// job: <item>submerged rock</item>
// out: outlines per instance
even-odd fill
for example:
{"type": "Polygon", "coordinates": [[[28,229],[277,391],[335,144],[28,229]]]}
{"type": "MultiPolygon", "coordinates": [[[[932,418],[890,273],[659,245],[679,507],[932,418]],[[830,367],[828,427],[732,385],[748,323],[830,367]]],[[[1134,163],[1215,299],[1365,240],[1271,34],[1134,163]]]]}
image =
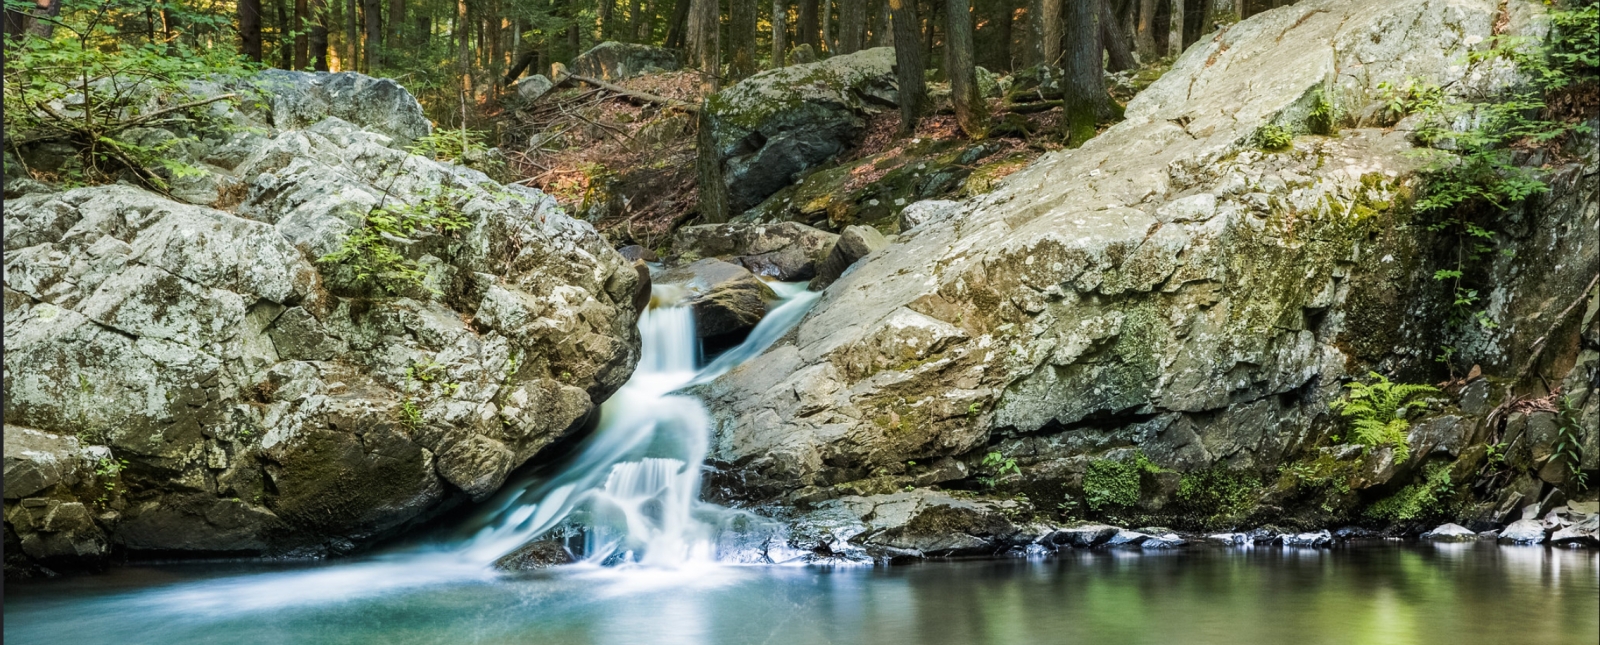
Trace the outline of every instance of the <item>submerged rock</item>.
{"type": "Polygon", "coordinates": [[[1525,545],[1542,544],[1546,539],[1546,531],[1542,523],[1537,520],[1529,519],[1523,519],[1512,523],[1500,531],[1497,540],[1502,543],[1525,545]]]}
{"type": "Polygon", "coordinates": [[[1447,523],[1421,535],[1421,539],[1438,542],[1465,542],[1476,541],[1478,537],[1477,533],[1465,527],[1451,523],[1447,523]]]}
{"type": "Polygon", "coordinates": [[[1282,535],[1282,545],[1289,547],[1324,547],[1333,545],[1333,537],[1328,530],[1282,535]]]}
{"type": "Polygon", "coordinates": [[[8,522],[31,556],[91,560],[112,544],[127,551],[242,555],[342,553],[394,533],[463,501],[485,499],[515,469],[574,428],[629,377],[639,352],[633,300],[639,276],[589,225],[569,218],[540,191],[496,184],[481,173],[396,149],[429,129],[415,100],[396,84],[351,74],[307,74],[270,71],[238,91],[265,91],[270,111],[227,111],[225,119],[259,128],[245,135],[205,134],[189,154],[227,163],[206,173],[233,187],[234,197],[192,205],[124,184],[32,193],[5,203],[5,398],[8,522]],[[446,212],[459,226],[423,225],[409,241],[371,240],[404,258],[386,266],[364,254],[343,262],[330,259],[378,208],[424,218],[446,212]]]}

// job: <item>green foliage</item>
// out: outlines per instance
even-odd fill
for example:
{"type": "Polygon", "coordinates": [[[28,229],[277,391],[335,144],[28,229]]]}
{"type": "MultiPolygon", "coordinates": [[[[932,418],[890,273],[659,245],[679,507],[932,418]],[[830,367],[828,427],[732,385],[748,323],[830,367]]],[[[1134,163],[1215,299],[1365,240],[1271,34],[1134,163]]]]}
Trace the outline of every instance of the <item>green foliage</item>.
{"type": "Polygon", "coordinates": [[[426,235],[451,234],[471,226],[461,209],[469,195],[463,190],[441,185],[435,192],[413,204],[395,203],[376,206],[366,214],[364,225],[348,235],[338,250],[320,258],[320,263],[347,268],[357,286],[376,287],[393,294],[410,287],[425,287],[426,274],[416,262],[403,254],[402,249],[413,244],[426,235]]]}
{"type": "Polygon", "coordinates": [[[1557,440],[1554,446],[1551,460],[1565,463],[1569,470],[1570,478],[1580,491],[1587,487],[1587,474],[1582,471],[1581,466],[1583,451],[1580,420],[1580,413],[1573,404],[1570,396],[1561,397],[1557,421],[1557,440]]]}
{"type": "Polygon", "coordinates": [[[1307,127],[1313,134],[1324,135],[1330,135],[1335,132],[1339,114],[1337,108],[1326,90],[1318,89],[1313,97],[1313,105],[1307,119],[1307,127]]]}
{"type": "Polygon", "coordinates": [[[1263,151],[1277,151],[1287,149],[1292,145],[1293,139],[1292,133],[1280,126],[1273,124],[1269,124],[1260,128],[1253,137],[1254,144],[1263,151]]]}
{"type": "Polygon", "coordinates": [[[1437,393],[1437,388],[1423,384],[1398,384],[1377,373],[1371,373],[1373,383],[1352,382],[1346,386],[1349,390],[1347,398],[1334,402],[1331,406],[1350,422],[1350,442],[1367,447],[1392,446],[1396,463],[1408,460],[1410,447],[1406,436],[1411,424],[1408,418],[1410,401],[1419,396],[1437,393]]]}
{"type": "Polygon", "coordinates": [[[1177,497],[1189,511],[1197,516],[1197,520],[1207,526],[1220,526],[1238,522],[1253,508],[1259,496],[1260,479],[1252,473],[1213,468],[1207,470],[1185,474],[1180,481],[1177,497]]]}
{"type": "Polygon", "coordinates": [[[1453,490],[1453,486],[1448,467],[1442,464],[1434,463],[1425,467],[1422,477],[1389,497],[1379,501],[1368,508],[1365,513],[1371,518],[1393,521],[1406,521],[1439,517],[1446,513],[1446,503],[1453,490]]]}
{"type": "Polygon", "coordinates": [[[985,455],[979,465],[977,481],[986,489],[994,488],[999,479],[1011,474],[1020,474],[1020,470],[1014,459],[1008,458],[998,451],[991,451],[985,455]]]}
{"type": "Polygon", "coordinates": [[[422,418],[421,408],[417,403],[409,398],[405,398],[402,402],[398,412],[398,418],[401,423],[409,428],[415,428],[420,425],[422,418]]]}
{"type": "Polygon", "coordinates": [[[1141,452],[1135,452],[1131,459],[1119,461],[1108,459],[1097,459],[1090,462],[1083,478],[1084,501],[1090,510],[1097,511],[1113,507],[1129,508],[1137,505],[1140,499],[1142,473],[1154,474],[1164,472],[1141,452]]]}
{"type": "Polygon", "coordinates": [[[410,153],[445,162],[456,161],[469,165],[468,161],[483,159],[491,147],[485,144],[487,133],[461,128],[459,129],[437,129],[433,133],[417,139],[408,149],[410,153]]]}
{"type": "MultiPolygon", "coordinates": [[[[14,151],[33,144],[62,141],[80,152],[79,157],[50,172],[28,170],[38,178],[71,185],[112,182],[125,175],[163,193],[173,180],[200,172],[176,155],[185,137],[154,142],[138,140],[137,130],[151,125],[177,131],[227,127],[204,108],[212,102],[237,99],[233,95],[193,96],[196,81],[227,81],[254,73],[255,66],[235,54],[231,35],[225,47],[210,46],[230,24],[228,16],[196,10],[179,3],[144,0],[64,0],[59,18],[47,19],[54,27],[52,37],[8,37],[5,44],[4,127],[7,144],[14,151]],[[186,26],[185,38],[159,39],[144,27],[151,12],[161,12],[186,26]]],[[[33,3],[6,0],[6,8],[33,14],[33,3]]]]}
{"type": "Polygon", "coordinates": [[[98,459],[93,473],[105,480],[103,486],[108,493],[116,491],[117,486],[116,479],[127,466],[129,461],[122,459],[116,459],[109,456],[98,459]]]}

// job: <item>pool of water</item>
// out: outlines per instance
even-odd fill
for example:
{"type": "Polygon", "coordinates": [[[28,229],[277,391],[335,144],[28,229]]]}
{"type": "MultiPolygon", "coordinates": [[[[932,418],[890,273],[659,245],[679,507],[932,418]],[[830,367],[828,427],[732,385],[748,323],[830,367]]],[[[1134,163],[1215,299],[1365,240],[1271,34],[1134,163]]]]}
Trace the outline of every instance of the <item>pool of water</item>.
{"type": "Polygon", "coordinates": [[[889,567],[698,566],[673,570],[568,566],[531,575],[398,585],[382,594],[341,593],[308,582],[304,591],[315,603],[276,598],[284,580],[332,579],[351,564],[288,567],[250,564],[125,567],[104,575],[6,584],[4,639],[7,644],[370,643],[730,644],[735,643],[898,644],[1055,643],[1264,645],[1470,643],[1561,645],[1600,644],[1600,552],[1528,547],[1375,543],[1319,550],[1270,548],[1186,550],[1172,553],[1076,552],[1040,559],[939,562],[889,567]]]}

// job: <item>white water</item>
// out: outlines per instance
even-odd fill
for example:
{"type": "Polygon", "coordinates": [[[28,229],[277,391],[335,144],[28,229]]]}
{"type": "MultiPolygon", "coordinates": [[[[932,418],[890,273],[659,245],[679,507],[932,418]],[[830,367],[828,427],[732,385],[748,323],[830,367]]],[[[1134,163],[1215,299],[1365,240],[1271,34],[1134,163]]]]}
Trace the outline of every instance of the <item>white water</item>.
{"type": "Polygon", "coordinates": [[[798,322],[819,296],[801,284],[772,284],[781,299],[743,343],[696,371],[697,343],[691,309],[680,306],[657,306],[641,315],[642,357],[631,379],[602,405],[598,426],[574,458],[553,475],[510,485],[467,527],[474,532],[466,539],[315,570],[242,576],[180,586],[146,596],[144,600],[193,615],[234,613],[344,601],[430,585],[492,580],[500,574],[491,566],[498,558],[562,525],[582,527],[584,566],[613,565],[593,572],[606,577],[627,569],[643,584],[683,584],[686,574],[704,580],[719,560],[719,537],[734,520],[753,516],[699,501],[701,469],[708,447],[711,422],[700,400],[672,393],[686,386],[708,381],[759,355],[798,322]]]}

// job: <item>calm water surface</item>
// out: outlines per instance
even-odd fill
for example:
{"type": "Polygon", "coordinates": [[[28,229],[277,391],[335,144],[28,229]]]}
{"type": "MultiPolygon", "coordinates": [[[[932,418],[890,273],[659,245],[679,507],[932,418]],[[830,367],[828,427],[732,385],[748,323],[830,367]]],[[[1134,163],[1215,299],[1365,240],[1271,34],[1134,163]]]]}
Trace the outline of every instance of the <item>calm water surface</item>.
{"type": "Polygon", "coordinates": [[[881,644],[1058,643],[1283,645],[1411,643],[1581,645],[1600,644],[1600,553],[1530,547],[1371,544],[1326,550],[1264,548],[1195,550],[1166,554],[1097,551],[1036,560],[941,562],[884,568],[716,567],[679,571],[567,568],[534,576],[412,586],[350,600],[301,604],[254,597],[256,584],[305,573],[255,565],[127,567],[106,575],[6,585],[4,637],[7,644],[190,643],[431,643],[672,644],[792,643],[881,644]]]}

